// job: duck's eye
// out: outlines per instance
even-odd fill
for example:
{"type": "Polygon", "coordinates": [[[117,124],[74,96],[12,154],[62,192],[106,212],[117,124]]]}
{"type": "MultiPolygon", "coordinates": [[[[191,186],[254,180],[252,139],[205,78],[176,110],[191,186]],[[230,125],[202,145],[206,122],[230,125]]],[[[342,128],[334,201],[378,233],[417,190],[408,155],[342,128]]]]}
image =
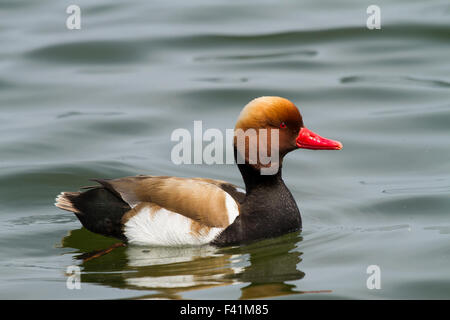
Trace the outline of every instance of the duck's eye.
{"type": "Polygon", "coordinates": [[[281,128],[283,129],[287,127],[285,123],[286,122],[281,122],[280,127],[281,128]]]}

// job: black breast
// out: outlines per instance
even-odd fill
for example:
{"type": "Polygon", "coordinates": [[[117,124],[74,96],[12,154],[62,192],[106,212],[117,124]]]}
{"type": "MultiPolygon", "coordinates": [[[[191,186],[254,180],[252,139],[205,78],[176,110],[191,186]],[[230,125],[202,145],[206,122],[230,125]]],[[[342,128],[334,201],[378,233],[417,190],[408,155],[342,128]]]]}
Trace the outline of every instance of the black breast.
{"type": "Polygon", "coordinates": [[[247,189],[247,194],[240,208],[240,214],[233,223],[227,228],[214,240],[212,244],[220,246],[232,245],[251,242],[257,240],[279,236],[283,234],[296,231],[300,229],[302,225],[300,213],[295,200],[281,178],[281,174],[277,177],[275,176],[265,183],[258,183],[250,188],[246,183],[247,189]]]}

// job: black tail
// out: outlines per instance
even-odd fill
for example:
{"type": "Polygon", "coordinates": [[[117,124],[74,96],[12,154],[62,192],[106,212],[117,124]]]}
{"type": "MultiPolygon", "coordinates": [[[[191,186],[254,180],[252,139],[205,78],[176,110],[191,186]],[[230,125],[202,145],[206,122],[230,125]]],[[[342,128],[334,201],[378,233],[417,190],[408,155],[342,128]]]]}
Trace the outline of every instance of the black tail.
{"type": "Polygon", "coordinates": [[[55,205],[61,209],[73,212],[77,217],[85,228],[93,232],[107,236],[111,236],[122,240],[126,240],[123,233],[121,220],[123,215],[132,208],[129,205],[108,190],[102,187],[96,187],[84,192],[62,192],[56,199],[55,205]]]}

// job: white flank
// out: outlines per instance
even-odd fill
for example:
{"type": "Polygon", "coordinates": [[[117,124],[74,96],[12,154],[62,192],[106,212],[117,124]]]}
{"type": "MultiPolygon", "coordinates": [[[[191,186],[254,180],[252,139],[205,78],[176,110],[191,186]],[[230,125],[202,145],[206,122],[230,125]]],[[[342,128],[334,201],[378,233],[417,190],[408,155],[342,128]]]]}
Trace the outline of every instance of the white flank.
{"type": "Polygon", "coordinates": [[[206,244],[212,241],[224,228],[215,228],[205,229],[205,232],[198,235],[192,232],[191,227],[192,220],[180,214],[162,208],[157,210],[145,207],[134,216],[125,224],[124,233],[130,244],[158,246],[177,246],[200,245],[206,244]]]}
{"type": "Polygon", "coordinates": [[[229,219],[229,224],[232,224],[239,214],[239,209],[236,201],[227,193],[225,193],[225,204],[227,212],[229,219]]]}

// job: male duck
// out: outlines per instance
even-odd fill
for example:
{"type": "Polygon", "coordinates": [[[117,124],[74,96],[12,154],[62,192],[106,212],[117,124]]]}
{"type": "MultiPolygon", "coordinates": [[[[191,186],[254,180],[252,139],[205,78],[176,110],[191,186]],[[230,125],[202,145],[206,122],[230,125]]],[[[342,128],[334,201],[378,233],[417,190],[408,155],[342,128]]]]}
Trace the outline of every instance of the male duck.
{"type": "MultiPolygon", "coordinates": [[[[323,138],[309,130],[304,126],[301,114],[293,103],[281,97],[260,97],[247,104],[241,112],[236,125],[234,142],[235,158],[241,156],[238,166],[245,184],[245,191],[232,184],[223,181],[201,178],[184,178],[164,176],[139,176],[105,180],[93,179],[100,184],[82,192],[62,192],[56,199],[55,205],[60,208],[75,213],[84,227],[93,232],[118,238],[131,244],[169,246],[210,244],[218,246],[234,245],[277,236],[298,230],[302,227],[300,212],[292,195],[282,179],[281,168],[283,157],[289,152],[299,148],[340,150],[343,145],[339,142],[323,138]],[[243,137],[248,144],[244,149],[237,147],[237,132],[244,132],[249,129],[254,129],[258,136],[261,129],[271,130],[278,129],[278,170],[272,174],[262,174],[262,169],[266,167],[258,156],[256,162],[249,159],[249,145],[256,142],[248,137],[243,137]]],[[[257,149],[262,148],[262,140],[256,139],[257,149]]]]}

